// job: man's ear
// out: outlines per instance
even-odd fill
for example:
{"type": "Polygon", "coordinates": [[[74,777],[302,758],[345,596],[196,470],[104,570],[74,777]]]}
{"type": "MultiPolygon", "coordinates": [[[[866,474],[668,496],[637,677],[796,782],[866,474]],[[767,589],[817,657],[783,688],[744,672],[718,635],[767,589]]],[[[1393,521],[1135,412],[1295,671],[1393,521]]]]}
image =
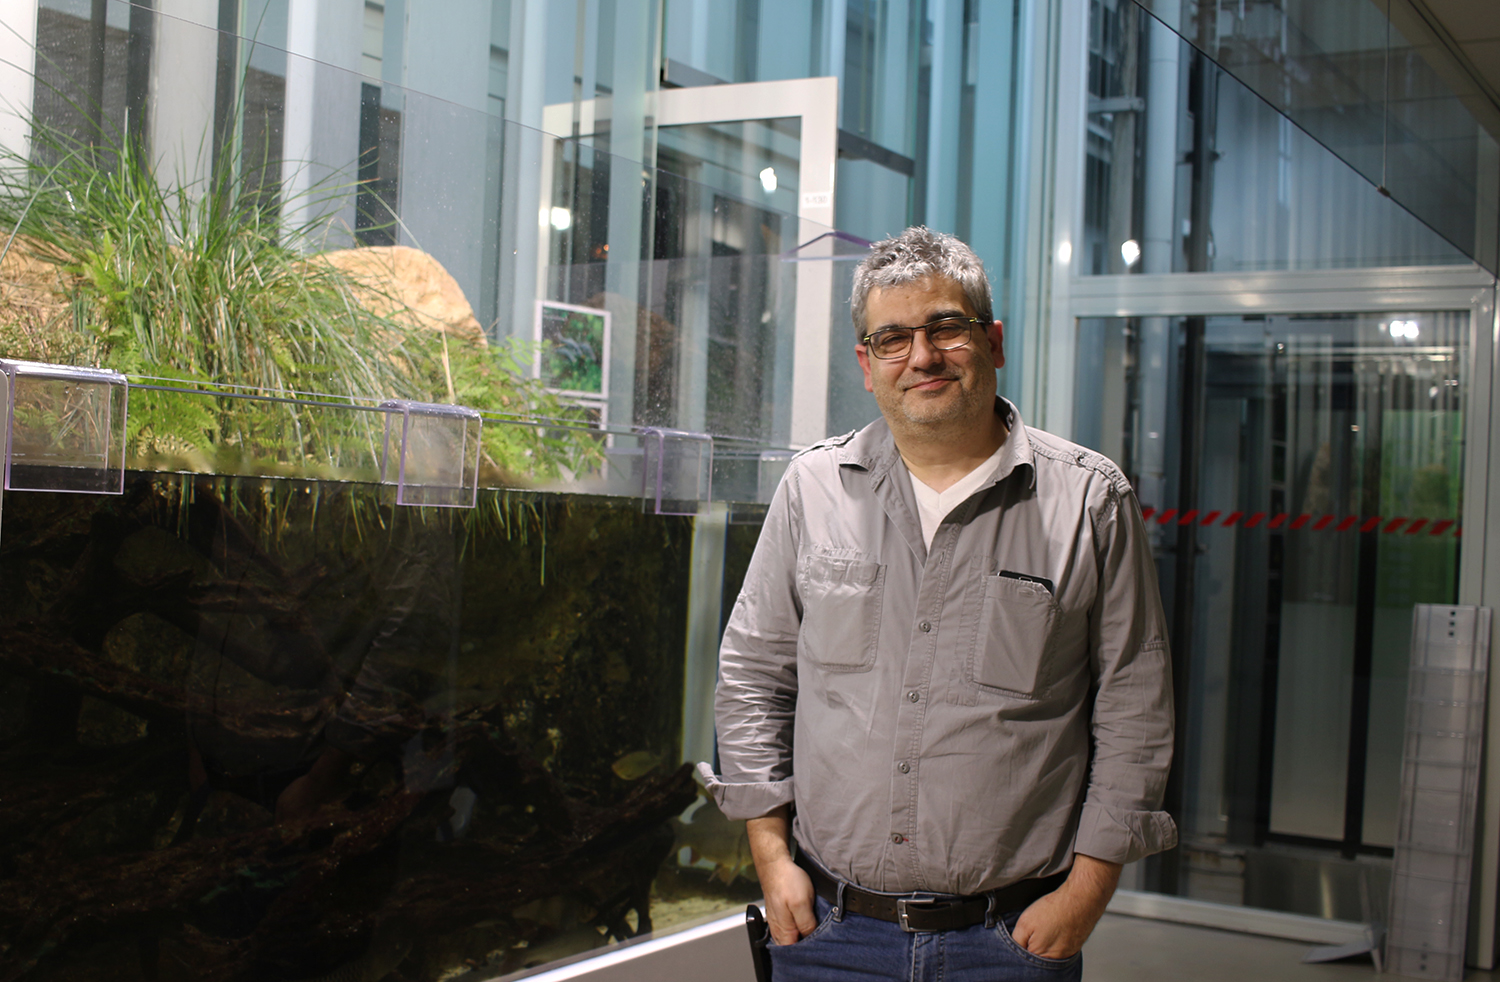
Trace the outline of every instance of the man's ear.
{"type": "Polygon", "coordinates": [[[987,327],[985,333],[990,345],[995,369],[1002,368],[1006,362],[1003,351],[1003,324],[1000,320],[996,320],[987,327]]]}
{"type": "Polygon", "coordinates": [[[858,344],[855,349],[857,360],[859,361],[863,374],[865,387],[867,392],[874,392],[870,363],[870,356],[867,347],[863,344],[858,344]]]}

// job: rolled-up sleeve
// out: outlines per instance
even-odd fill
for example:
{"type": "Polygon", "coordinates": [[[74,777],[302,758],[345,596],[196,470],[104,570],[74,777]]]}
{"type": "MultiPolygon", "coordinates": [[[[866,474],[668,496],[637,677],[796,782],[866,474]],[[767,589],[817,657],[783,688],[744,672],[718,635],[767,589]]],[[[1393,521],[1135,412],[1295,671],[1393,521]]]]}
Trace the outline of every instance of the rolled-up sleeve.
{"type": "Polygon", "coordinates": [[[797,692],[797,645],[802,608],[795,584],[798,543],[796,461],[773,498],[743,585],[728,622],[721,647],[715,709],[720,773],[707,764],[700,764],[698,770],[725,816],[732,819],[757,818],[793,800],[792,748],[797,692]]]}
{"type": "Polygon", "coordinates": [[[1169,814],[1160,810],[1173,753],[1173,701],[1170,653],[1155,572],[1144,523],[1134,495],[1113,485],[1096,521],[1100,585],[1091,617],[1091,644],[1097,691],[1092,716],[1093,762],[1075,841],[1075,851],[1102,860],[1127,863],[1170,848],[1177,843],[1177,829],[1169,814]]]}

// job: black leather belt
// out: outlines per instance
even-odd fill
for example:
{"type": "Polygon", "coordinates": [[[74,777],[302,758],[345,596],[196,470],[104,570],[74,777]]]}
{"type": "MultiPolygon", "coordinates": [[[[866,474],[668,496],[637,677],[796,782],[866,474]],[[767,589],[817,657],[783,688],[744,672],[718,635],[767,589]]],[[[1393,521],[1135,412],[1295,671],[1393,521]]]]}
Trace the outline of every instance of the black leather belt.
{"type": "Polygon", "coordinates": [[[907,932],[927,932],[953,930],[988,922],[1004,913],[1022,909],[1060,886],[1067,876],[1066,871],[1043,878],[1027,879],[987,893],[970,897],[938,894],[899,895],[869,892],[847,883],[842,884],[800,851],[795,860],[810,876],[817,894],[844,913],[854,913],[898,924],[907,932]]]}

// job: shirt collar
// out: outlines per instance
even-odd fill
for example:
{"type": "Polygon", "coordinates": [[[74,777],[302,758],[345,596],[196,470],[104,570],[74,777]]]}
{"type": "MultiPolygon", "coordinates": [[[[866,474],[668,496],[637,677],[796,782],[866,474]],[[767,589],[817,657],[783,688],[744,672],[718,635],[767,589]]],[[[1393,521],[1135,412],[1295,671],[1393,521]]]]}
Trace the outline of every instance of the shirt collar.
{"type": "MultiPolygon", "coordinates": [[[[901,461],[894,439],[883,417],[863,428],[839,450],[839,464],[859,467],[869,472],[873,483],[880,484],[901,461]]],[[[996,396],[996,411],[1005,422],[1009,431],[992,484],[1000,483],[1021,467],[1027,467],[1028,487],[1035,489],[1036,475],[1035,454],[1024,423],[1015,405],[1003,397],[996,396]]]]}

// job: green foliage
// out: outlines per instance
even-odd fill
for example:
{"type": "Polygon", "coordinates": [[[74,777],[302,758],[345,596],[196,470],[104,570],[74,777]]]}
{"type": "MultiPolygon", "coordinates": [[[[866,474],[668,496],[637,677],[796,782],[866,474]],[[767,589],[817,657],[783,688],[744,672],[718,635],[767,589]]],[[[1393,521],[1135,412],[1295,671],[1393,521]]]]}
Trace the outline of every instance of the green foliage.
{"type": "MultiPolygon", "coordinates": [[[[226,151],[204,183],[163,187],[141,150],[127,139],[101,150],[34,126],[40,159],[57,161],[47,168],[0,154],[0,220],[21,260],[48,268],[63,302],[39,323],[0,326],[0,355],[113,368],[138,380],[172,379],[214,395],[132,389],[129,448],[133,464],[231,472],[287,472],[368,478],[378,459],[385,421],[378,414],[337,407],[389,398],[458,403],[519,419],[561,417],[568,411],[535,380],[527,378],[511,348],[458,341],[406,318],[377,312],[366,302],[384,289],[289,245],[317,241],[321,225],[285,226],[274,203],[242,177],[237,159],[226,151]],[[290,392],[315,394],[276,403],[231,395],[284,396],[290,392]]],[[[549,478],[593,465],[601,456],[595,441],[492,420],[485,424],[484,463],[487,481],[549,478]]],[[[351,189],[325,186],[312,192],[308,215],[351,189]]]]}

